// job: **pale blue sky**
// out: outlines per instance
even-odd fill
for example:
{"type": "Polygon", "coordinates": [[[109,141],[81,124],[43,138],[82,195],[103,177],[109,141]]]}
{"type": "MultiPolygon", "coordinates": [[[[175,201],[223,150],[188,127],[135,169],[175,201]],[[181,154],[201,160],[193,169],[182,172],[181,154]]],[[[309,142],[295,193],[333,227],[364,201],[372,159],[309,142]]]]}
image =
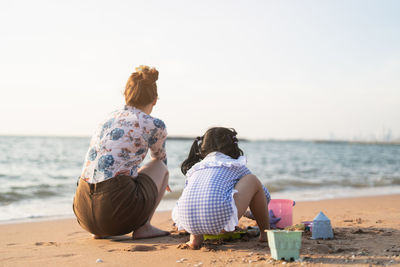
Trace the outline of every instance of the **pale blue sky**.
{"type": "Polygon", "coordinates": [[[20,1],[0,1],[0,113],[0,134],[47,135],[90,135],[106,114],[124,103],[122,92],[127,78],[137,65],[144,64],[157,67],[161,71],[158,84],[160,100],[152,115],[164,119],[170,135],[191,136],[202,134],[208,127],[219,125],[236,128],[241,137],[251,138],[302,139],[328,139],[332,137],[344,139],[381,137],[389,128],[394,136],[400,136],[400,1],[354,1],[350,0],[334,1],[149,1],[20,1]]]}

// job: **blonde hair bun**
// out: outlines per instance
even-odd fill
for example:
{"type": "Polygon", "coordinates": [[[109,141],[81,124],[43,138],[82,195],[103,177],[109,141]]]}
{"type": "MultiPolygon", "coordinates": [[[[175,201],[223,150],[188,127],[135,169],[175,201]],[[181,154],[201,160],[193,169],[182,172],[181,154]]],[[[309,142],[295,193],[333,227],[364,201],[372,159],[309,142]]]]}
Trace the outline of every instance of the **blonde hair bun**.
{"type": "Polygon", "coordinates": [[[134,76],[137,76],[138,80],[144,80],[150,83],[155,83],[158,79],[159,72],[154,68],[151,68],[145,65],[140,65],[140,66],[135,68],[137,75],[134,76]]]}
{"type": "Polygon", "coordinates": [[[137,107],[140,108],[144,106],[153,102],[158,97],[156,80],[158,80],[158,76],[159,72],[155,68],[151,68],[145,65],[141,65],[135,69],[136,71],[132,73],[127,82],[124,93],[126,105],[137,107]]]}

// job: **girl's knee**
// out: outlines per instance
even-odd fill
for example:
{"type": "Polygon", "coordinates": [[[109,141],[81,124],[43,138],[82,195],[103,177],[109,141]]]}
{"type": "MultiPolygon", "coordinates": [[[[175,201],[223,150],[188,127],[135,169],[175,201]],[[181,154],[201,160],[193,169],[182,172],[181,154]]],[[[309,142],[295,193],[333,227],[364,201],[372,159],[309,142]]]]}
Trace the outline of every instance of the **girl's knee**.
{"type": "Polygon", "coordinates": [[[238,183],[247,184],[247,185],[260,186],[262,187],[261,181],[256,176],[252,174],[248,174],[248,175],[243,176],[239,181],[238,183]]]}

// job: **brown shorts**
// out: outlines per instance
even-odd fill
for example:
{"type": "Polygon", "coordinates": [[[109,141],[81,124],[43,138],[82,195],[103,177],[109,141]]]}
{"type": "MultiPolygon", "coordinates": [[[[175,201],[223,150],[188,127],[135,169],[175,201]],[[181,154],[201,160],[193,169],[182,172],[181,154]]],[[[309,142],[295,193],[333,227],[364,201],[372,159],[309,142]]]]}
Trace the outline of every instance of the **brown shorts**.
{"type": "Polygon", "coordinates": [[[73,209],[79,224],[86,230],[93,234],[103,236],[121,235],[129,233],[137,229],[146,223],[155,207],[158,191],[155,183],[150,177],[144,174],[140,174],[135,178],[121,175],[96,184],[90,184],[81,179],[79,181],[73,204],[73,209]]]}

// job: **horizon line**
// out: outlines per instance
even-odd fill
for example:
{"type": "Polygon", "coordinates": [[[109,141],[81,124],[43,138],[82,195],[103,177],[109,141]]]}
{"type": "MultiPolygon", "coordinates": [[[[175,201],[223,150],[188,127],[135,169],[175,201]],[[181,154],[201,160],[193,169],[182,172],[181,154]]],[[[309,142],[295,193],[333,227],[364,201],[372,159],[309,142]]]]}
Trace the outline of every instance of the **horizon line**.
{"type": "MultiPolygon", "coordinates": [[[[400,138],[395,139],[391,140],[368,140],[336,139],[312,138],[251,138],[239,138],[239,141],[246,142],[266,141],[287,142],[304,142],[327,143],[338,143],[361,144],[387,144],[400,145],[400,138]]],[[[0,137],[35,137],[39,138],[43,137],[56,138],[91,138],[91,135],[66,135],[34,134],[4,134],[0,133],[0,137]]],[[[188,136],[170,135],[172,136],[167,136],[167,140],[177,140],[192,141],[197,137],[193,136],[188,136]]]]}

